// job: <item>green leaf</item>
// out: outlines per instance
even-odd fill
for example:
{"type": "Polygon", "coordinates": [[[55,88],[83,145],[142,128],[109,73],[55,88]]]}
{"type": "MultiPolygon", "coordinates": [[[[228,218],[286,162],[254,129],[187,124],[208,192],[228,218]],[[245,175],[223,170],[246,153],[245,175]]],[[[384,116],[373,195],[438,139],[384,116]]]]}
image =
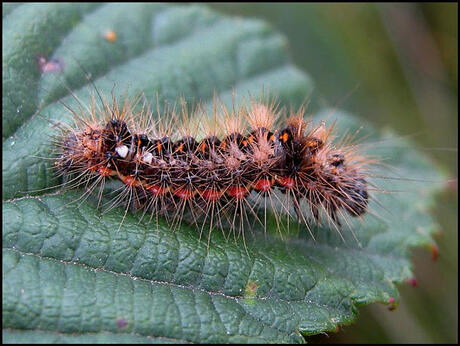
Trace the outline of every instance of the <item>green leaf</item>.
{"type": "MultiPolygon", "coordinates": [[[[286,40],[261,21],[224,17],[201,6],[143,4],[26,4],[9,8],[4,18],[3,87],[3,338],[8,342],[137,342],[141,343],[172,342],[304,342],[303,336],[336,330],[337,325],[354,322],[358,305],[399,299],[395,284],[411,277],[410,247],[435,245],[431,237],[437,226],[427,212],[437,188],[433,183],[418,184],[410,193],[377,195],[370,209],[383,211],[380,218],[368,213],[363,220],[349,221],[357,241],[350,230],[343,232],[345,244],[334,229],[314,228],[316,243],[305,233],[285,235],[282,242],[272,229],[265,235],[254,231],[247,235],[247,244],[240,239],[227,241],[219,231],[214,231],[209,242],[185,225],[174,231],[160,220],[159,224],[139,219],[139,215],[129,212],[120,227],[124,211],[119,209],[101,215],[91,199],[80,204],[71,203],[81,196],[82,191],[45,190],[59,184],[50,161],[50,138],[55,132],[52,121],[66,121],[67,111],[57,100],[75,109],[88,101],[91,88],[81,66],[92,75],[98,90],[105,94],[134,95],[144,92],[147,98],[173,101],[182,95],[189,101],[211,101],[215,91],[229,103],[235,90],[238,102],[265,89],[287,105],[299,105],[314,87],[310,78],[289,63],[286,40]],[[63,71],[60,75],[40,73],[36,60],[40,56],[61,62],[63,71]],[[108,29],[118,34],[115,42],[105,41],[104,34],[108,29]]],[[[389,133],[373,134],[370,139],[381,142],[369,147],[370,153],[388,160],[394,170],[391,174],[378,167],[377,174],[430,181],[439,180],[440,176],[429,161],[410,147],[410,143],[389,133]]],[[[350,129],[359,127],[364,122],[337,111],[338,127],[350,129]]],[[[381,189],[407,189],[407,180],[379,180],[375,182],[381,189]]]]}

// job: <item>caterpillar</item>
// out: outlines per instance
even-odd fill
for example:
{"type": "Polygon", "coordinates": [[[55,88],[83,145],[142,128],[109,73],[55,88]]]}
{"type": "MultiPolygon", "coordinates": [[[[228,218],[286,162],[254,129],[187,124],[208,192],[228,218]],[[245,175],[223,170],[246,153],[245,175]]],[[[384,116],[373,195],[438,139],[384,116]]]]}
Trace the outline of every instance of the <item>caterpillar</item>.
{"type": "MultiPolygon", "coordinates": [[[[144,102],[140,111],[136,111],[140,98],[118,102],[115,97],[109,102],[99,95],[102,106],[98,105],[93,94],[88,114],[81,115],[72,110],[74,125],[64,128],[54,141],[57,152],[55,164],[59,173],[65,177],[68,187],[87,186],[90,193],[98,187],[102,191],[107,179],[117,180],[123,184],[110,206],[122,205],[166,218],[173,226],[182,222],[184,216],[202,230],[204,226],[242,230],[248,209],[258,221],[257,207],[268,199],[271,204],[278,204],[288,217],[293,216],[310,230],[311,224],[319,224],[324,219],[333,224],[338,231],[341,226],[340,218],[358,217],[366,213],[370,196],[366,168],[373,160],[359,153],[350,136],[335,144],[335,125],[327,126],[324,121],[317,124],[305,117],[305,106],[287,113],[275,103],[252,99],[249,104],[231,110],[215,99],[211,116],[199,105],[190,113],[185,101],[181,99],[179,107],[169,107],[155,120],[148,103],[144,102]]],[[[260,222],[265,226],[266,220],[260,222]]]]}

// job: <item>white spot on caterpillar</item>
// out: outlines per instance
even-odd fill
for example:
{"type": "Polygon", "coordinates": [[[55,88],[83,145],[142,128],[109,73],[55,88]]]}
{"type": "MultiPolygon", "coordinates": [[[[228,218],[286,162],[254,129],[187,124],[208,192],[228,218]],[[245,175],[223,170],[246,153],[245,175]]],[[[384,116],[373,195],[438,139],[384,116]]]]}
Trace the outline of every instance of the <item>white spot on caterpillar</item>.
{"type": "Polygon", "coordinates": [[[126,158],[126,157],[128,153],[128,147],[125,145],[121,145],[123,146],[116,147],[115,150],[120,157],[125,158],[126,158]]]}
{"type": "Polygon", "coordinates": [[[142,157],[142,161],[146,163],[151,164],[152,162],[153,155],[150,153],[149,152],[145,153],[142,157]]]}

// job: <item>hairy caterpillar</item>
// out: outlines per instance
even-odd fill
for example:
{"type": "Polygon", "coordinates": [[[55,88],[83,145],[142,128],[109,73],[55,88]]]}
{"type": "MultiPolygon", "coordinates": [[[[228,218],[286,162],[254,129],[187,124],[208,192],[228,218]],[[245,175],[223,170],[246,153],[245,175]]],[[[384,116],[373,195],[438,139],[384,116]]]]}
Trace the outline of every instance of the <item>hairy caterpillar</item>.
{"type": "Polygon", "coordinates": [[[180,223],[184,215],[201,229],[205,224],[234,230],[242,228],[248,210],[257,218],[256,207],[262,202],[278,200],[287,215],[295,214],[297,219],[310,229],[310,223],[320,223],[323,217],[339,230],[341,226],[340,217],[359,216],[366,212],[369,198],[366,168],[372,160],[360,154],[349,138],[334,144],[334,126],[327,127],[324,121],[317,124],[304,119],[304,107],[284,118],[274,102],[264,103],[253,99],[249,105],[230,110],[216,101],[210,116],[199,105],[190,115],[183,100],[177,112],[174,106],[159,116],[155,123],[148,106],[145,102],[141,111],[134,111],[141,98],[120,103],[113,97],[110,103],[101,98],[102,107],[97,105],[94,96],[88,115],[74,115],[75,125],[68,128],[56,139],[57,155],[55,165],[72,187],[84,185],[91,191],[98,187],[102,189],[107,179],[117,179],[124,185],[112,202],[112,206],[121,204],[165,217],[173,224],[180,223]]]}

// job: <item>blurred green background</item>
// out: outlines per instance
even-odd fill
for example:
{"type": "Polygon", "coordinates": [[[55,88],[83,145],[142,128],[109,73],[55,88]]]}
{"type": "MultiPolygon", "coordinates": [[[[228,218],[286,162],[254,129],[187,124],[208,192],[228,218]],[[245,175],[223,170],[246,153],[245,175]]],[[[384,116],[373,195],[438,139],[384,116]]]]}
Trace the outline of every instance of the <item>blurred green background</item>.
{"type": "Polygon", "coordinates": [[[293,62],[312,76],[316,84],[316,90],[312,97],[316,104],[341,108],[367,119],[380,128],[391,127],[401,136],[409,135],[416,145],[444,170],[449,179],[434,211],[441,226],[438,240],[440,257],[433,262],[428,249],[419,249],[413,252],[414,273],[419,286],[400,285],[401,303],[395,311],[390,311],[384,306],[374,304],[360,309],[360,316],[354,325],[341,328],[339,333],[312,337],[309,342],[328,343],[458,343],[458,195],[457,191],[458,161],[458,3],[381,4],[246,3],[242,4],[210,4],[213,8],[223,13],[265,19],[288,38],[293,62]]]}

